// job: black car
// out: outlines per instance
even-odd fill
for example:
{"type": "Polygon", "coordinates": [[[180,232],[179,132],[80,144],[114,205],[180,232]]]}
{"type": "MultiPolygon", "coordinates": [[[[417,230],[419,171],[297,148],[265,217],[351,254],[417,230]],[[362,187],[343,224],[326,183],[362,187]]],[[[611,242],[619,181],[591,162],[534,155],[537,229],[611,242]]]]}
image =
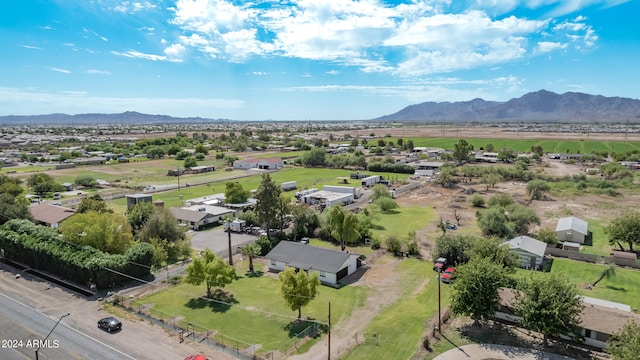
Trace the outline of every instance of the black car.
{"type": "Polygon", "coordinates": [[[107,332],[111,332],[120,330],[122,328],[122,324],[117,318],[113,317],[105,317],[107,318],[100,319],[98,322],[98,327],[107,331],[107,332]]]}

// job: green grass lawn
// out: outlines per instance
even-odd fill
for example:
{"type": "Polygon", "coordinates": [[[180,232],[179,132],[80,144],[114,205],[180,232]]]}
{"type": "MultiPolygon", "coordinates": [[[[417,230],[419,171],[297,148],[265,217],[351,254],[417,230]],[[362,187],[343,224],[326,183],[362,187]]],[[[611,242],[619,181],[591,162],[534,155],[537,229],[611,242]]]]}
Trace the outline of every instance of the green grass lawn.
{"type": "MultiPolygon", "coordinates": [[[[279,283],[277,279],[266,275],[251,278],[245,274],[249,262],[245,260],[237,263],[239,278],[224,289],[233,295],[226,302],[232,305],[215,303],[201,298],[206,292],[205,286],[195,286],[187,284],[181,284],[139,300],[139,304],[153,304],[152,313],[157,316],[161,311],[165,317],[181,316],[183,323],[190,322],[199,328],[214,329],[228,337],[237,339],[247,346],[251,344],[260,344],[260,353],[276,350],[285,351],[295,340],[293,332],[290,328],[298,313],[289,309],[279,293],[279,283]]],[[[367,287],[347,286],[340,289],[322,286],[319,290],[319,296],[302,309],[302,316],[323,323],[327,323],[328,303],[331,302],[332,323],[336,323],[350,315],[354,308],[363,306],[368,292],[367,287]]],[[[256,270],[261,270],[261,266],[256,263],[256,270]]]]}
{"type": "MultiPolygon", "coordinates": [[[[495,149],[508,148],[518,151],[526,152],[530,150],[532,146],[542,146],[545,152],[556,152],[563,153],[567,152],[588,154],[594,151],[603,151],[620,153],[635,150],[640,150],[640,142],[608,141],[574,140],[553,140],[519,139],[515,132],[512,139],[465,139],[477,149],[484,148],[488,144],[492,144],[495,149]]],[[[453,149],[455,144],[460,140],[457,138],[419,138],[403,137],[404,141],[412,139],[415,147],[434,147],[448,149],[453,149]]],[[[384,141],[392,141],[397,144],[397,138],[389,138],[384,141]]]]}
{"type": "Polygon", "coordinates": [[[568,276],[577,286],[580,294],[586,296],[617,302],[629,305],[633,308],[640,308],[640,280],[640,271],[616,267],[616,275],[609,279],[604,279],[595,287],[590,290],[586,289],[584,285],[591,284],[597,280],[602,272],[608,265],[593,264],[565,259],[554,259],[551,272],[561,272],[568,276]]]}
{"type": "Polygon", "coordinates": [[[372,230],[373,236],[382,240],[388,236],[392,235],[405,239],[410,231],[416,231],[428,225],[437,220],[433,218],[433,208],[428,205],[422,206],[402,207],[396,210],[392,213],[378,215],[378,219],[374,221],[378,228],[372,230]]]}

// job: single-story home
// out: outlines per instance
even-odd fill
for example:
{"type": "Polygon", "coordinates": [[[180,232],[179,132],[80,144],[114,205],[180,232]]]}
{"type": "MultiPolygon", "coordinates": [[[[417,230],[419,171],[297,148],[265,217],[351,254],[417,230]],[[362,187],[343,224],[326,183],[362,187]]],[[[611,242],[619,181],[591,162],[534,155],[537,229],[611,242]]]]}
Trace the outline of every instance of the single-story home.
{"type": "Polygon", "coordinates": [[[29,207],[29,211],[34,220],[35,223],[53,228],[58,228],[61,222],[74,215],[76,210],[56,205],[42,203],[40,204],[29,207]]]}
{"type": "Polygon", "coordinates": [[[193,205],[180,208],[171,208],[171,212],[178,221],[179,224],[187,224],[191,230],[199,230],[212,224],[219,224],[224,217],[227,216],[235,217],[236,211],[222,206],[202,205],[193,205]]]}
{"type": "MultiPolygon", "coordinates": [[[[614,334],[620,332],[624,325],[634,319],[636,323],[640,323],[640,315],[632,312],[629,305],[589,297],[581,296],[581,299],[584,306],[580,315],[580,334],[584,339],[584,344],[601,349],[606,349],[609,338],[614,334]]],[[[500,288],[500,306],[496,313],[496,318],[502,320],[514,323],[518,322],[520,318],[513,308],[513,303],[515,299],[515,290],[507,288],[500,288]]],[[[568,339],[567,335],[560,337],[568,339]]]]}
{"type": "Polygon", "coordinates": [[[530,269],[539,270],[541,266],[544,256],[546,250],[547,244],[543,242],[528,236],[519,236],[505,242],[504,245],[509,246],[510,249],[520,257],[520,266],[526,269],[530,269]]]}
{"type": "Polygon", "coordinates": [[[559,241],[566,241],[584,244],[589,234],[587,222],[581,219],[572,216],[559,219],[555,231],[559,241]]]}
{"type": "Polygon", "coordinates": [[[291,267],[311,273],[317,273],[322,284],[333,286],[338,286],[341,280],[355,272],[362,264],[359,255],[346,252],[312,246],[311,245],[288,241],[281,241],[264,257],[269,260],[268,267],[269,271],[276,272],[284,271],[286,267],[291,267]]]}
{"type": "Polygon", "coordinates": [[[212,214],[204,211],[191,210],[183,208],[170,208],[171,212],[178,222],[178,223],[188,227],[193,230],[199,230],[211,224],[219,221],[219,218],[212,214]]]}
{"type": "Polygon", "coordinates": [[[259,159],[253,158],[237,160],[234,161],[233,166],[236,169],[251,169],[255,168],[263,170],[277,170],[284,167],[284,161],[278,157],[272,158],[261,158],[259,159]]]}

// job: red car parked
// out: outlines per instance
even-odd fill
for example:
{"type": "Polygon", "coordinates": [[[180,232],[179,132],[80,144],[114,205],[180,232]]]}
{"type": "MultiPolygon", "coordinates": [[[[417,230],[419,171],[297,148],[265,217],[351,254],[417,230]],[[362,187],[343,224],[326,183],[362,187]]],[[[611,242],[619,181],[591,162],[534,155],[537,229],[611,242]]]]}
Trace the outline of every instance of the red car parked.
{"type": "Polygon", "coordinates": [[[455,267],[451,266],[452,267],[448,267],[441,275],[441,281],[447,283],[451,283],[455,278],[455,271],[456,271],[455,267]]]}

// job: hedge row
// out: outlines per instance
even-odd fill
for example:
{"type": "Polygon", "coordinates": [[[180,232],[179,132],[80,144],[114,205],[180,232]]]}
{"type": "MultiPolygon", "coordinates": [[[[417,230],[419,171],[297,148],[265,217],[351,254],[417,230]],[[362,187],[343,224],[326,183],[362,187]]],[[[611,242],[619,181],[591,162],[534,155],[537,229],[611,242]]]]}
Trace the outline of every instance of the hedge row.
{"type": "Polygon", "coordinates": [[[153,255],[153,247],[147,243],[137,243],[124,254],[108,254],[89,246],[80,246],[63,241],[56,230],[35,224],[27,220],[11,220],[0,227],[0,248],[6,258],[52,274],[74,283],[85,285],[95,283],[98,289],[104,289],[111,286],[130,282],[132,278],[119,274],[125,274],[137,278],[143,278],[150,274],[150,266],[153,255]]]}
{"type": "Polygon", "coordinates": [[[369,163],[367,169],[370,171],[381,172],[396,173],[415,174],[415,169],[413,166],[405,164],[397,163],[371,162],[373,163],[369,163]]]}

